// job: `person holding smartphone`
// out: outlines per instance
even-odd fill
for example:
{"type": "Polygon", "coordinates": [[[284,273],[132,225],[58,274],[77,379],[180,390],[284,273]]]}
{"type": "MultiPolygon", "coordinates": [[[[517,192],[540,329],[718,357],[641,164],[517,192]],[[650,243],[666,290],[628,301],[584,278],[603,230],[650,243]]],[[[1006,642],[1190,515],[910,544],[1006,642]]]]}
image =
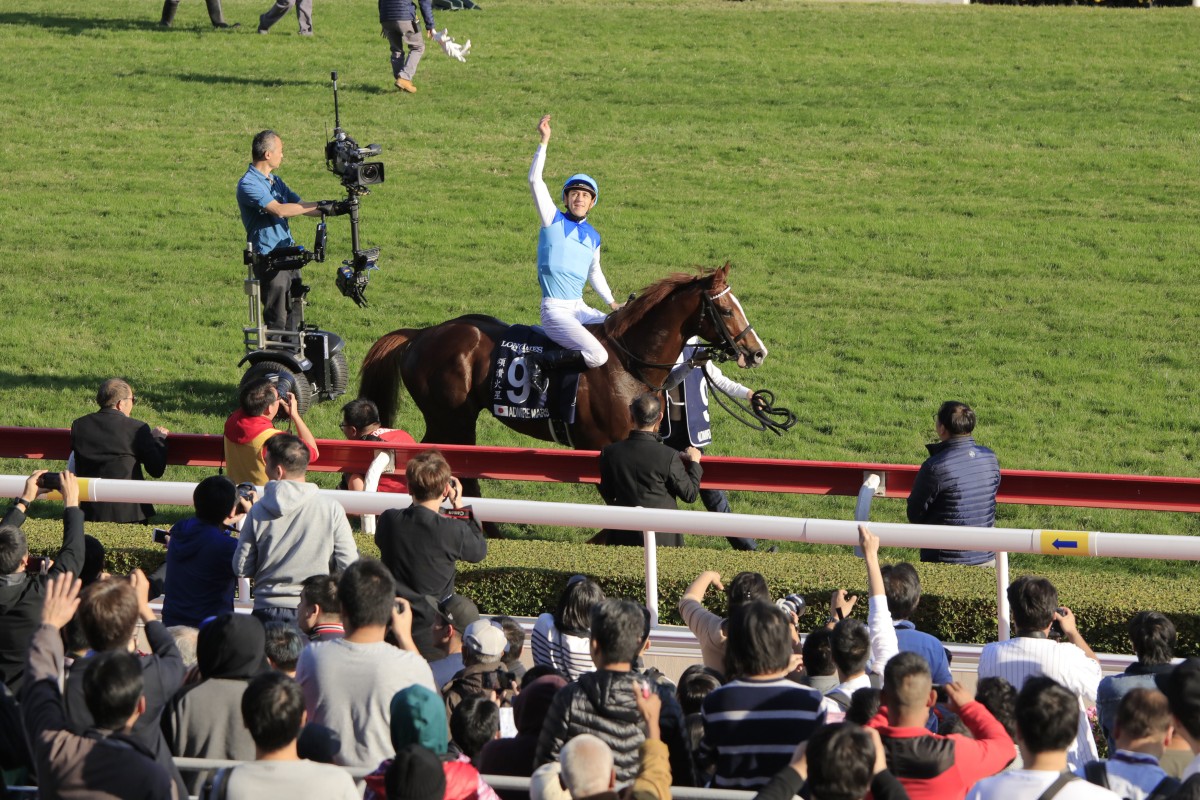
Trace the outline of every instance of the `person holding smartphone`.
{"type": "Polygon", "coordinates": [[[387,510],[380,518],[375,537],[383,562],[402,586],[419,595],[428,595],[442,602],[455,593],[456,562],[460,560],[475,563],[482,561],[487,554],[487,543],[481,528],[470,507],[462,505],[463,492],[461,482],[451,474],[450,466],[439,451],[433,448],[410,459],[406,468],[407,483],[413,502],[409,508],[387,510]],[[449,509],[442,510],[443,503],[449,504],[449,509]]]}
{"type": "Polygon", "coordinates": [[[38,469],[27,479],[21,493],[0,521],[0,575],[5,576],[0,582],[0,677],[15,694],[23,683],[27,657],[34,634],[40,623],[47,579],[70,573],[77,576],[83,566],[85,553],[83,512],[79,509],[79,495],[77,477],[71,472],[53,473],[38,469]],[[64,505],[64,531],[61,549],[45,571],[31,569],[27,539],[20,526],[25,522],[27,509],[39,497],[43,497],[51,491],[60,491],[64,505]]]}
{"type": "Polygon", "coordinates": [[[162,618],[167,626],[183,625],[198,628],[205,619],[233,611],[236,580],[231,565],[237,545],[237,530],[233,527],[249,510],[253,501],[253,493],[249,499],[239,496],[237,488],[227,477],[218,475],[206,478],[198,483],[193,493],[194,516],[180,521],[170,531],[167,550],[162,618]]]}

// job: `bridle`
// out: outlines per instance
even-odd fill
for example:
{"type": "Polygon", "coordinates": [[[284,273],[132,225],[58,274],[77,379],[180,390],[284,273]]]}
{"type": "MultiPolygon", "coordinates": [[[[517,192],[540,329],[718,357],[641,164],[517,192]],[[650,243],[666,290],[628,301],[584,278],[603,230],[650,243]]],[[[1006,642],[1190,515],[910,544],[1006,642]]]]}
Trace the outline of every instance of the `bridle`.
{"type": "MultiPolygon", "coordinates": [[[[735,335],[731,335],[724,325],[716,301],[732,291],[730,286],[725,287],[714,292],[702,291],[703,300],[699,312],[700,317],[698,327],[702,327],[705,319],[709,319],[721,340],[719,349],[714,343],[708,343],[708,352],[715,352],[719,361],[726,361],[738,358],[738,342],[754,331],[752,326],[748,324],[744,329],[735,335]]],[[[665,369],[669,371],[678,366],[677,362],[665,363],[650,362],[633,353],[615,337],[609,337],[608,341],[626,358],[630,365],[629,372],[652,391],[661,392],[665,389],[666,377],[662,383],[656,384],[646,381],[641,368],[654,369],[665,369]]]]}
{"type": "Polygon", "coordinates": [[[748,323],[744,329],[735,335],[730,334],[723,322],[716,301],[725,295],[731,293],[731,287],[727,286],[715,294],[705,292],[703,296],[704,301],[701,312],[701,320],[707,317],[719,335],[721,347],[715,351],[718,361],[725,361],[738,358],[739,353],[739,342],[748,335],[754,332],[753,326],[748,323]]]}
{"type": "MultiPolygon", "coordinates": [[[[796,415],[787,408],[774,406],[774,394],[767,390],[755,390],[753,401],[747,405],[723,392],[714,382],[705,369],[701,371],[709,389],[709,395],[732,417],[743,424],[760,431],[769,430],[779,436],[797,423],[796,415]]],[[[755,330],[750,324],[736,334],[731,334],[724,324],[716,301],[732,291],[730,286],[716,291],[703,291],[698,328],[702,328],[706,318],[718,333],[720,341],[698,351],[692,362],[715,357],[717,361],[722,362],[738,358],[739,342],[755,330]]],[[[674,362],[667,364],[650,362],[634,354],[615,337],[609,337],[608,341],[626,358],[629,373],[655,393],[665,390],[666,378],[658,385],[647,382],[640,368],[665,369],[669,372],[679,365],[674,362]]]]}

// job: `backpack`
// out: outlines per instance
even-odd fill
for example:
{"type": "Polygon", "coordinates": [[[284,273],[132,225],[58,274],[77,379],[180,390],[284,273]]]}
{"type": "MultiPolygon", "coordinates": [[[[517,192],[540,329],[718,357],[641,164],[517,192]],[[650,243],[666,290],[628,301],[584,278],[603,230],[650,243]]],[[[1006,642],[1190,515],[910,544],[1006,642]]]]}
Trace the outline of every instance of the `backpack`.
{"type": "Polygon", "coordinates": [[[851,703],[851,697],[843,691],[835,689],[823,696],[831,700],[844,712],[849,710],[851,703]]]}
{"type": "Polygon", "coordinates": [[[228,793],[228,784],[229,774],[233,768],[231,767],[222,767],[209,775],[199,796],[204,800],[226,800],[228,793]]]}
{"type": "MultiPolygon", "coordinates": [[[[1106,761],[1100,760],[1088,761],[1084,766],[1084,773],[1088,782],[1106,789],[1110,788],[1108,780],[1107,765],[1106,761]]],[[[1168,775],[1161,780],[1151,791],[1147,796],[1146,800],[1165,800],[1175,793],[1181,785],[1178,780],[1168,775]]]]}
{"type": "Polygon", "coordinates": [[[1069,771],[1063,771],[1056,779],[1036,800],[1052,800],[1067,784],[1080,779],[1069,771]]]}

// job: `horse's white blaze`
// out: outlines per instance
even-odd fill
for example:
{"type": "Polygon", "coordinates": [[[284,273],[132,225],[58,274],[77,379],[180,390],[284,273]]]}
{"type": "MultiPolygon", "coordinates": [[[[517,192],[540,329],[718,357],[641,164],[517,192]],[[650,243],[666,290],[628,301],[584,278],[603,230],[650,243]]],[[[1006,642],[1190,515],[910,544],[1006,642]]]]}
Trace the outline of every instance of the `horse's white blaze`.
{"type": "MultiPolygon", "coordinates": [[[[752,340],[748,348],[752,352],[757,352],[761,353],[761,357],[755,360],[754,365],[762,363],[768,354],[768,350],[765,344],[758,335],[756,331],[751,330],[746,338],[752,340]]],[[[730,292],[730,299],[740,320],[738,324],[747,328],[750,324],[740,303],[736,296],[730,292]]],[[[724,291],[729,292],[729,287],[724,291]]]]}

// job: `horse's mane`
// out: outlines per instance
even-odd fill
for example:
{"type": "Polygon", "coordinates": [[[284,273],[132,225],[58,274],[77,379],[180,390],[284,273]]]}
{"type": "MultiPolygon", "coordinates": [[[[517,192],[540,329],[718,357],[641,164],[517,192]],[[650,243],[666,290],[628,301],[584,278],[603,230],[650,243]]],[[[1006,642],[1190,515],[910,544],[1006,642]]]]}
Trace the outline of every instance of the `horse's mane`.
{"type": "Polygon", "coordinates": [[[717,273],[716,269],[697,268],[700,274],[694,274],[679,272],[673,273],[643,289],[636,297],[617,312],[609,316],[605,323],[605,331],[609,337],[621,337],[633,326],[642,320],[648,312],[677,290],[711,280],[713,275],[717,273]]]}

